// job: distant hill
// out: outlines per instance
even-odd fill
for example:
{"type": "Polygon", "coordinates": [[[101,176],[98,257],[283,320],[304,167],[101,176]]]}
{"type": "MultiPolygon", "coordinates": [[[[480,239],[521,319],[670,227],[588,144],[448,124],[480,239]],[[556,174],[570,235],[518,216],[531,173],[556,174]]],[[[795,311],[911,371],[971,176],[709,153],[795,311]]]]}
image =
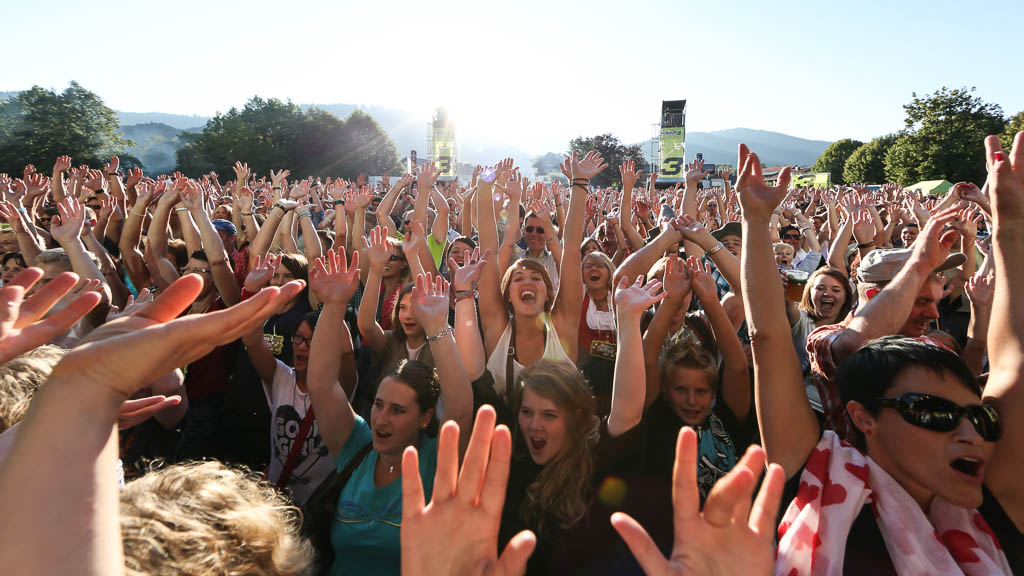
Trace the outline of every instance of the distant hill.
{"type": "MultiPolygon", "coordinates": [[[[812,165],[824,150],[832,142],[803,139],[775,132],[742,128],[735,128],[725,130],[706,132],[687,132],[686,137],[686,156],[688,161],[693,159],[698,152],[702,153],[707,163],[723,163],[732,165],[736,164],[738,143],[746,143],[751,150],[757,152],[762,162],[768,165],[794,165],[807,166],[812,165]]],[[[650,141],[641,143],[646,154],[650,149],[650,141]]]]}
{"type": "Polygon", "coordinates": [[[114,110],[122,126],[142,124],[157,123],[164,124],[179,130],[201,130],[211,117],[193,115],[184,115],[154,112],[147,112],[143,113],[135,112],[127,112],[114,110]]]}
{"type": "Polygon", "coordinates": [[[135,146],[128,151],[140,160],[148,173],[167,173],[172,172],[176,164],[175,152],[181,145],[177,137],[183,131],[167,124],[150,122],[142,124],[128,125],[122,125],[121,130],[122,135],[134,142],[135,146]]]}

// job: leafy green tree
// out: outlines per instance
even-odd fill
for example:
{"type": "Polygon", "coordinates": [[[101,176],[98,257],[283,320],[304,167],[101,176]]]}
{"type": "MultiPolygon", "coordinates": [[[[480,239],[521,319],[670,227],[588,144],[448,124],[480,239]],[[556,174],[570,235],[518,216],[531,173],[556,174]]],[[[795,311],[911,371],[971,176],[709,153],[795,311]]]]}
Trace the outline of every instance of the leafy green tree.
{"type": "Polygon", "coordinates": [[[113,111],[95,94],[73,81],[61,94],[36,86],[0,103],[0,172],[20,174],[24,165],[31,163],[46,173],[59,155],[70,155],[76,164],[83,163],[98,167],[112,155],[123,156],[123,165],[130,167],[138,164],[138,160],[125,154],[124,150],[132,143],[118,134],[119,123],[113,111]]]}
{"type": "Polygon", "coordinates": [[[1012,142],[1014,137],[1017,132],[1024,130],[1024,111],[1023,111],[1010,118],[1007,122],[1006,127],[1001,137],[1001,139],[1004,150],[1010,150],[1012,147],[1012,142]]]}
{"type": "Polygon", "coordinates": [[[853,152],[864,144],[860,141],[849,139],[843,139],[829,145],[818,158],[812,168],[816,172],[831,172],[831,182],[838,184],[842,184],[846,183],[844,176],[844,168],[848,158],[853,154],[853,152]]]}
{"type": "Polygon", "coordinates": [[[845,163],[842,175],[843,181],[848,182],[879,184],[885,182],[885,169],[884,160],[886,154],[898,137],[894,134],[876,138],[856,149],[848,158],[845,163]]]}
{"type": "Polygon", "coordinates": [[[621,186],[621,177],[617,168],[623,161],[632,160],[639,165],[643,165],[644,161],[643,153],[640,145],[623,145],[618,138],[609,133],[587,138],[583,137],[578,137],[572,140],[569,145],[569,154],[575,152],[581,157],[590,151],[595,150],[601,154],[609,167],[593,178],[591,183],[596,186],[621,186]]]}
{"type": "Polygon", "coordinates": [[[1000,105],[985,102],[973,95],[974,88],[950,89],[943,87],[935,93],[919,97],[915,93],[912,101],[903,107],[906,112],[905,129],[887,153],[885,160],[886,178],[905,186],[923,180],[943,178],[954,182],[963,181],[982,182],[986,176],[984,138],[990,134],[1002,134],[1006,125],[1000,105]]]}
{"type": "Polygon", "coordinates": [[[357,109],[344,122],[329,112],[314,107],[304,112],[296,105],[278,100],[253,97],[241,111],[234,108],[209,120],[200,134],[178,136],[185,144],[177,151],[178,167],[183,173],[194,176],[211,169],[223,173],[230,173],[230,167],[238,160],[246,161],[255,173],[261,174],[273,169],[288,168],[294,177],[317,176],[333,176],[354,177],[360,173],[374,174],[399,171],[397,153],[391,140],[374,119],[357,109]]]}

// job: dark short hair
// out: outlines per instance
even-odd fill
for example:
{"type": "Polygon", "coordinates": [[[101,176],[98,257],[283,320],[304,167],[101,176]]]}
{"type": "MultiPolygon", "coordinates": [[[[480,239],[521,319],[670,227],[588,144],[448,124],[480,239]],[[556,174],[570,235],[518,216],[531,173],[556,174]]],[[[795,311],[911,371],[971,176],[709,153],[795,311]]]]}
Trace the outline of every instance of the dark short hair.
{"type": "MultiPolygon", "coordinates": [[[[886,336],[868,342],[840,364],[837,374],[837,382],[843,407],[850,401],[856,401],[864,406],[871,414],[877,414],[879,406],[873,401],[883,397],[894,386],[897,376],[912,365],[932,370],[935,374],[950,373],[969,390],[980,398],[981,389],[975,376],[959,356],[945,348],[918,339],[901,336],[886,336]]],[[[858,447],[864,448],[864,436],[856,430],[858,447]]]]}
{"type": "Polygon", "coordinates": [[[209,263],[209,260],[205,250],[200,249],[193,251],[190,255],[190,259],[195,259],[204,261],[209,263]]]}
{"type": "Polygon", "coordinates": [[[27,268],[28,265],[24,257],[21,252],[15,251],[3,253],[2,261],[0,265],[6,265],[8,261],[13,259],[16,260],[16,263],[23,268],[27,268]]]}

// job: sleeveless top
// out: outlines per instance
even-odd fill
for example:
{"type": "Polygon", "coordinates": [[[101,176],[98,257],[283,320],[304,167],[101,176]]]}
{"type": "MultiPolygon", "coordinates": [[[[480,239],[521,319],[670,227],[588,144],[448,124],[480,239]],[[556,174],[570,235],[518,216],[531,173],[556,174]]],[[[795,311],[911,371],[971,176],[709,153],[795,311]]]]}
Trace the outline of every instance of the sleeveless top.
{"type": "MultiPolygon", "coordinates": [[[[495,391],[500,395],[504,395],[506,390],[506,381],[507,358],[511,336],[513,318],[508,323],[493,351],[487,361],[486,367],[493,377],[495,391]]],[[[576,365],[568,356],[563,347],[549,316],[543,315],[547,334],[544,351],[542,356],[542,360],[557,361],[564,361],[576,365]]],[[[516,378],[525,367],[513,358],[513,373],[516,378]]]]}

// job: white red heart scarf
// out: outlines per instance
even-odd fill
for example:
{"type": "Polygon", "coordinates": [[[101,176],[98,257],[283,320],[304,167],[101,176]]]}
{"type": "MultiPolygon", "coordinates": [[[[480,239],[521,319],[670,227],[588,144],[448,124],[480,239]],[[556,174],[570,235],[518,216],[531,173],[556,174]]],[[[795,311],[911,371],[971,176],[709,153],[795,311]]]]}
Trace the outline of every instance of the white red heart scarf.
{"type": "Polygon", "coordinates": [[[971,576],[1012,574],[1007,559],[991,530],[977,511],[959,508],[936,497],[927,515],[906,491],[876,463],[857,449],[841,441],[833,431],[826,431],[808,459],[801,477],[798,494],[790,504],[778,529],[779,542],[775,576],[813,576],[842,574],[847,540],[852,524],[865,504],[870,504],[896,570],[901,576],[966,574],[971,576]]]}

